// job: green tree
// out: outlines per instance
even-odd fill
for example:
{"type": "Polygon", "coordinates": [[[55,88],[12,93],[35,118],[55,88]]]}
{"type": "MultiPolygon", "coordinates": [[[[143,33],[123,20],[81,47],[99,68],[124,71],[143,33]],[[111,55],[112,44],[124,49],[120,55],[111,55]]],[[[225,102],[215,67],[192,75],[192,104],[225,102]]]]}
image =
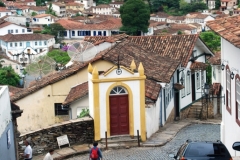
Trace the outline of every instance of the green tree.
{"type": "Polygon", "coordinates": [[[58,23],[55,23],[51,24],[49,26],[45,25],[43,30],[42,33],[43,34],[50,34],[55,36],[55,39],[57,43],[60,43],[64,38],[64,34],[65,28],[63,28],[63,26],[58,23]]]}
{"type": "Polygon", "coordinates": [[[16,73],[14,71],[11,66],[7,67],[4,67],[0,68],[0,84],[4,85],[8,85],[17,86],[19,85],[20,76],[16,73]]]}
{"type": "Polygon", "coordinates": [[[215,9],[218,9],[216,10],[220,9],[221,3],[221,1],[219,0],[215,0],[215,9]]]}
{"type": "Polygon", "coordinates": [[[0,7],[6,7],[4,3],[1,1],[0,2],[0,7]]]}
{"type": "Polygon", "coordinates": [[[122,22],[123,26],[119,29],[122,31],[124,31],[128,34],[133,35],[140,35],[141,31],[145,33],[148,32],[149,23],[150,15],[150,10],[148,5],[143,2],[145,1],[141,0],[129,0],[121,6],[120,11],[122,22]]]}
{"type": "Polygon", "coordinates": [[[46,14],[50,14],[54,16],[56,16],[56,14],[52,7],[52,3],[50,3],[48,9],[46,10],[46,14]]]}
{"type": "Polygon", "coordinates": [[[208,32],[202,32],[200,35],[200,37],[209,48],[213,51],[219,51],[221,46],[220,38],[221,40],[220,36],[211,31],[206,31],[208,32]]]}
{"type": "Polygon", "coordinates": [[[55,49],[47,53],[47,57],[48,56],[55,60],[57,64],[58,63],[63,64],[63,65],[67,64],[70,60],[70,58],[67,53],[67,52],[62,51],[62,50],[55,49]]]}
{"type": "Polygon", "coordinates": [[[32,12],[31,16],[36,16],[38,14],[36,12],[32,12]]]}

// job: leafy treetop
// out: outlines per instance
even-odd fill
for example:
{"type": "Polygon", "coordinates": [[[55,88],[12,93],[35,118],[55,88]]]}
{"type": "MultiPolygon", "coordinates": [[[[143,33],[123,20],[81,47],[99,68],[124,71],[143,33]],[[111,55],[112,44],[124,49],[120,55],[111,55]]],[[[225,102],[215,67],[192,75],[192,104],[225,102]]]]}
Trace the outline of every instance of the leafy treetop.
{"type": "Polygon", "coordinates": [[[149,6],[145,4],[143,0],[129,0],[121,6],[120,11],[122,22],[123,26],[119,29],[126,32],[127,34],[132,35],[140,35],[141,31],[145,33],[148,32],[149,23],[150,15],[150,11],[149,6]]]}
{"type": "Polygon", "coordinates": [[[12,67],[10,66],[8,67],[4,67],[0,68],[0,84],[4,85],[8,85],[17,86],[19,85],[20,76],[16,73],[14,71],[12,67]]]}

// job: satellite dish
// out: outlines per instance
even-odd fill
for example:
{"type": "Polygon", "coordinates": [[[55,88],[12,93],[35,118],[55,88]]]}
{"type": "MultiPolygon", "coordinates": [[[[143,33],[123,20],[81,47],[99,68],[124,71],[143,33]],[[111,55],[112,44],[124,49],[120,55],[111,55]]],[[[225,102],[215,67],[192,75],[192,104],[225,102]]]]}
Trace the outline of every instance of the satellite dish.
{"type": "Polygon", "coordinates": [[[29,75],[35,77],[35,80],[41,80],[42,77],[54,71],[56,66],[56,62],[51,58],[46,55],[44,56],[39,56],[31,61],[31,63],[26,66],[26,70],[28,74],[29,75]]]}
{"type": "Polygon", "coordinates": [[[84,62],[88,61],[94,58],[97,53],[97,50],[95,46],[91,43],[84,41],[80,42],[76,42],[74,43],[69,46],[67,51],[69,56],[71,59],[71,61],[75,61],[84,62]]]}

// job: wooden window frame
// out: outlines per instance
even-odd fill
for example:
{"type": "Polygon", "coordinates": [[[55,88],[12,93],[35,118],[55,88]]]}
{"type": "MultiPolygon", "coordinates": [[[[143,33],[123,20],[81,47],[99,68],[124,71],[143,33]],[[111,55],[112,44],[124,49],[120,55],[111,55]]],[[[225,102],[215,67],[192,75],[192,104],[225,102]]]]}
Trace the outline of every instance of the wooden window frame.
{"type": "Polygon", "coordinates": [[[228,65],[227,64],[225,70],[226,68],[226,109],[230,114],[231,115],[231,76],[230,78],[231,71],[228,65]],[[228,87],[228,82],[227,81],[229,77],[230,85],[229,90],[228,92],[228,88],[227,85],[228,87]],[[230,101],[228,104],[228,99],[230,99],[230,101]],[[230,106],[227,105],[230,104],[230,106]],[[229,75],[228,73],[229,71],[229,75]],[[230,97],[228,97],[229,95],[230,97]]]}
{"type": "Polygon", "coordinates": [[[238,103],[237,94],[237,82],[238,80],[240,84],[240,78],[239,74],[237,74],[235,80],[235,97],[236,105],[235,103],[236,107],[235,105],[236,109],[236,122],[240,127],[240,117],[239,119],[240,115],[238,115],[238,105],[240,105],[240,99],[238,103]]]}

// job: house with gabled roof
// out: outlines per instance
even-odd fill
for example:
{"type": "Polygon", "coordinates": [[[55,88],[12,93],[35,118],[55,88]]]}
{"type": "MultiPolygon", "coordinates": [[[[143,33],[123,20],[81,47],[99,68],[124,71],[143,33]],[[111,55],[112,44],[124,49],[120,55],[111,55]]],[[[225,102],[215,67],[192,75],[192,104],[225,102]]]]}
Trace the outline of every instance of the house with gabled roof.
{"type": "Polygon", "coordinates": [[[154,14],[151,14],[150,16],[150,20],[152,20],[160,22],[166,22],[167,17],[168,17],[170,16],[166,13],[162,12],[158,12],[154,14]]]}
{"type": "Polygon", "coordinates": [[[32,17],[31,24],[32,25],[49,25],[56,22],[58,19],[58,18],[50,14],[39,14],[37,15],[32,17]]]}
{"type": "Polygon", "coordinates": [[[121,26],[122,26],[121,19],[116,18],[112,18],[103,21],[99,23],[83,23],[76,21],[64,19],[60,19],[57,23],[61,24],[66,30],[64,34],[64,38],[69,39],[73,38],[74,39],[79,38],[77,39],[81,39],[85,37],[86,36],[110,36],[114,34],[114,33],[118,33],[121,26]]]}
{"type": "Polygon", "coordinates": [[[113,3],[113,1],[109,3],[110,6],[116,8],[120,9],[120,7],[125,3],[122,1],[114,1],[113,3]]]}
{"type": "Polygon", "coordinates": [[[240,55],[239,57],[240,47],[240,39],[239,35],[240,29],[239,25],[240,21],[240,16],[230,16],[228,17],[220,18],[213,21],[209,21],[207,24],[208,27],[216,33],[221,36],[221,56],[218,61],[218,66],[221,62],[221,70],[220,68],[221,76],[221,88],[220,95],[225,99],[219,98],[220,102],[221,100],[222,112],[221,135],[221,140],[226,146],[232,156],[240,156],[240,152],[236,152],[232,149],[232,145],[235,141],[239,141],[239,137],[235,135],[240,135],[240,82],[239,69],[240,71],[239,61],[240,55]]]}
{"type": "Polygon", "coordinates": [[[32,33],[34,34],[14,34],[16,35],[11,34],[7,34],[3,36],[0,37],[1,47],[2,51],[11,59],[15,60],[22,64],[23,66],[31,61],[35,56],[44,55],[52,48],[55,43],[55,39],[54,36],[45,34],[38,34],[32,33]]]}
{"type": "Polygon", "coordinates": [[[47,9],[47,7],[43,6],[30,6],[29,9],[29,13],[33,14],[31,13],[34,12],[38,14],[45,14],[47,9]]]}
{"type": "Polygon", "coordinates": [[[32,34],[33,32],[32,30],[24,26],[18,25],[7,21],[3,21],[1,22],[0,23],[0,36],[3,36],[7,34],[32,34]]]}
{"type": "Polygon", "coordinates": [[[12,14],[11,10],[6,9],[6,7],[0,7],[0,18],[4,17],[5,16],[11,15],[12,14]]]}
{"type": "Polygon", "coordinates": [[[92,118],[94,119],[95,140],[99,140],[104,137],[105,130],[109,136],[118,136],[124,134],[131,136],[136,136],[138,129],[141,134],[141,139],[144,140],[149,137],[168,121],[172,121],[182,117],[182,112],[187,109],[192,102],[202,97],[198,92],[205,81],[205,72],[204,68],[205,56],[211,53],[200,39],[197,34],[194,35],[162,36],[143,36],[139,37],[123,35],[113,36],[90,36],[83,39],[95,45],[99,52],[93,59],[87,62],[75,62],[60,72],[50,74],[39,81],[32,82],[30,86],[22,91],[14,94],[10,99],[20,106],[24,106],[25,112],[19,120],[19,130],[24,133],[43,128],[68,119],[77,117],[79,112],[84,108],[88,107],[92,118]],[[114,112],[111,108],[119,104],[121,98],[125,108],[120,120],[119,114],[116,120],[124,121],[123,128],[120,126],[114,127],[115,125],[113,120],[114,112]],[[35,99],[30,106],[35,109],[30,111],[26,105],[31,99],[35,99]],[[29,121],[28,126],[23,122],[29,121]],[[191,91],[191,86],[196,87],[191,91]],[[183,89],[186,84],[187,90],[183,89]],[[74,92],[79,94],[73,95],[74,92]],[[202,71],[199,70],[201,66],[202,71]],[[125,131],[120,132],[121,129],[125,131]]]}

